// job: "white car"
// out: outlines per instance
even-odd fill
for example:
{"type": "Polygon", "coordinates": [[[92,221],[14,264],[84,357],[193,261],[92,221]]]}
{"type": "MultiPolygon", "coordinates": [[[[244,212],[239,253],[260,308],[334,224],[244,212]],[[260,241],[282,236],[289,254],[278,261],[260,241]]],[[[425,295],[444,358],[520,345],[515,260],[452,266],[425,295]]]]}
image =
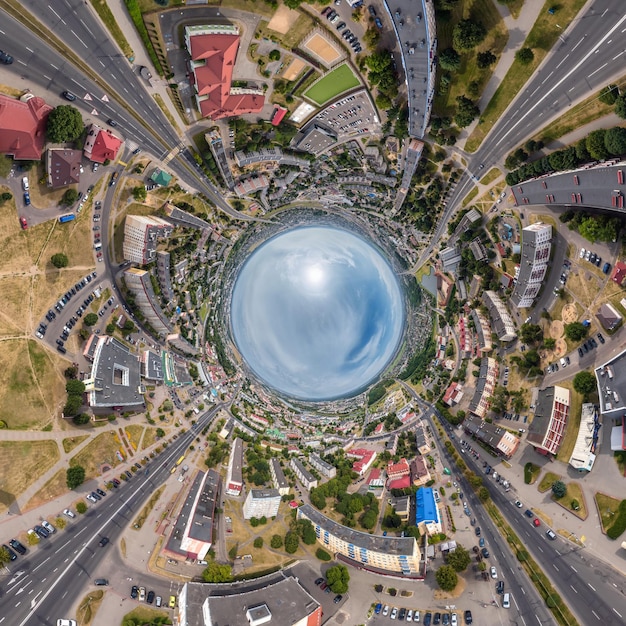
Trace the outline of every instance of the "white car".
{"type": "Polygon", "coordinates": [[[397,607],[394,607],[391,613],[390,618],[393,620],[395,620],[397,617],[398,610],[397,607]]]}
{"type": "Polygon", "coordinates": [[[77,622],[75,620],[71,619],[65,619],[59,618],[56,623],[57,626],[77,626],[77,622]]]}
{"type": "Polygon", "coordinates": [[[70,518],[74,518],[77,516],[71,510],[67,509],[66,508],[63,512],[63,514],[70,518]]]}
{"type": "Polygon", "coordinates": [[[452,613],[451,616],[451,626],[458,626],[458,618],[456,613],[452,613]]]}
{"type": "Polygon", "coordinates": [[[522,508],[523,506],[524,505],[520,502],[522,501],[517,500],[516,499],[515,504],[517,508],[522,508]]]}
{"type": "Polygon", "coordinates": [[[490,570],[490,574],[492,579],[496,579],[498,578],[497,571],[495,566],[491,566],[490,570]]]}
{"type": "Polygon", "coordinates": [[[407,622],[411,622],[413,618],[413,610],[411,609],[409,609],[406,615],[406,620],[407,622]]]}
{"type": "Polygon", "coordinates": [[[419,623],[420,619],[420,613],[417,609],[414,613],[413,618],[413,622],[415,623],[419,623]]]}
{"type": "Polygon", "coordinates": [[[141,602],[145,601],[146,597],[146,588],[144,587],[140,587],[139,590],[139,601],[141,602]]]}
{"type": "Polygon", "coordinates": [[[383,609],[382,615],[387,616],[389,612],[389,606],[387,605],[385,605],[383,609]]]}
{"type": "Polygon", "coordinates": [[[586,256],[585,255],[586,251],[584,247],[580,249],[579,258],[582,259],[586,256]]]}
{"type": "Polygon", "coordinates": [[[90,494],[89,493],[86,497],[86,499],[93,503],[95,503],[97,502],[96,498],[95,498],[90,494]]]}
{"type": "Polygon", "coordinates": [[[29,189],[29,185],[28,176],[24,176],[22,179],[22,186],[24,191],[28,191],[29,189]]]}
{"type": "Polygon", "coordinates": [[[56,532],[56,528],[47,521],[42,519],[41,524],[50,534],[52,534],[56,532]]]}

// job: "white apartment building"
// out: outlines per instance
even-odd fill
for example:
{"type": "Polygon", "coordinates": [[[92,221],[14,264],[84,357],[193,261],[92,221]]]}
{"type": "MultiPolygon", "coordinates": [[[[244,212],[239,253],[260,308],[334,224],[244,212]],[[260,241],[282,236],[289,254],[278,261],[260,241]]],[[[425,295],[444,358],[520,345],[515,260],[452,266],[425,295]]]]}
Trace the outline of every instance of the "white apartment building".
{"type": "Polygon", "coordinates": [[[271,518],[277,515],[281,500],[281,495],[277,489],[249,489],[243,508],[243,515],[244,519],[248,520],[254,517],[258,519],[262,517],[271,518]]]}
{"type": "Polygon", "coordinates": [[[278,491],[281,496],[288,494],[290,490],[290,486],[286,478],[282,468],[280,462],[277,458],[270,458],[270,471],[274,487],[278,491]]]}
{"type": "Polygon", "coordinates": [[[150,324],[156,333],[162,336],[170,334],[172,329],[169,320],[160,306],[154,292],[149,272],[138,268],[129,268],[124,273],[124,279],[126,286],[135,296],[135,304],[144,316],[145,320],[150,324]]]}
{"type": "Polygon", "coordinates": [[[483,293],[483,301],[489,312],[490,317],[492,321],[492,329],[495,333],[499,341],[508,342],[515,340],[517,334],[513,320],[505,304],[499,296],[494,291],[488,290],[483,293]]]}
{"type": "Polygon", "coordinates": [[[226,495],[239,496],[241,493],[243,486],[243,477],[242,473],[243,457],[243,443],[241,439],[237,437],[233,442],[228,466],[226,482],[226,495]]]}
{"type": "Polygon", "coordinates": [[[166,238],[170,236],[174,228],[171,223],[161,218],[154,216],[150,216],[128,215],[125,220],[123,250],[124,258],[129,261],[144,265],[156,260],[156,252],[157,240],[161,238],[166,238]]]}
{"type": "Polygon", "coordinates": [[[318,482],[316,478],[306,469],[300,459],[294,457],[291,459],[290,466],[302,484],[309,492],[311,488],[318,486],[318,482]]]}
{"type": "Polygon", "coordinates": [[[311,465],[313,467],[323,475],[330,479],[336,477],[336,468],[332,465],[323,460],[319,455],[312,453],[309,457],[309,462],[311,465]]]}
{"type": "Polygon", "coordinates": [[[522,245],[520,266],[516,284],[511,297],[511,302],[518,308],[526,308],[531,307],[540,290],[547,272],[549,264],[551,248],[552,229],[551,225],[539,222],[525,227],[522,231],[522,245]]]}

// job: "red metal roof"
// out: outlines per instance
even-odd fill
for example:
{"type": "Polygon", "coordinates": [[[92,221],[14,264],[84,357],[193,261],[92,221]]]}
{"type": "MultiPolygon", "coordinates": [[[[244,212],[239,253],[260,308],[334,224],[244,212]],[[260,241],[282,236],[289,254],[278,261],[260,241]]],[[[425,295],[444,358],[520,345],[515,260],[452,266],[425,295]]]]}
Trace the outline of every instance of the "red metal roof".
{"type": "Polygon", "coordinates": [[[611,278],[612,280],[621,286],[626,278],[626,264],[620,261],[618,261],[615,265],[613,274],[611,278]]]}
{"type": "Polygon", "coordinates": [[[274,126],[278,126],[285,116],[288,111],[288,109],[275,104],[275,109],[271,119],[271,124],[274,126]]]}
{"type": "Polygon", "coordinates": [[[194,68],[194,81],[198,94],[205,97],[199,101],[200,110],[203,116],[217,119],[261,111],[264,104],[264,95],[260,94],[231,93],[232,76],[239,44],[239,35],[219,34],[197,34],[189,38],[191,48],[190,53],[193,61],[205,63],[194,68]]]}
{"type": "Polygon", "coordinates": [[[48,116],[53,107],[49,106],[41,97],[34,97],[25,102],[0,94],[0,153],[12,155],[17,160],[39,160],[45,143],[45,132],[48,116]]]}

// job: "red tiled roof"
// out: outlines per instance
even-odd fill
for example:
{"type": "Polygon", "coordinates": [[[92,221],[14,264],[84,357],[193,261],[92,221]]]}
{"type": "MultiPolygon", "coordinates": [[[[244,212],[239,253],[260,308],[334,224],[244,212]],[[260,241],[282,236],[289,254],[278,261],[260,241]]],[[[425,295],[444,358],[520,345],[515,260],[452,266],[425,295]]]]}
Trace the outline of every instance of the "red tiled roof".
{"type": "Polygon", "coordinates": [[[95,141],[89,158],[93,161],[101,163],[108,159],[112,161],[115,160],[118,151],[122,144],[122,140],[117,137],[110,131],[101,129],[98,134],[95,141]]]}
{"type": "Polygon", "coordinates": [[[203,116],[217,119],[261,111],[264,104],[264,94],[245,94],[231,93],[232,76],[239,44],[239,35],[221,34],[199,34],[190,36],[191,57],[195,62],[204,61],[203,65],[195,66],[193,81],[199,95],[206,97],[199,101],[200,110],[203,116]]]}
{"type": "Polygon", "coordinates": [[[368,484],[375,480],[381,479],[380,478],[380,476],[381,472],[379,468],[373,468],[370,472],[367,480],[368,484]]]}
{"type": "Polygon", "coordinates": [[[403,489],[407,488],[411,486],[411,479],[409,475],[405,475],[398,479],[392,481],[388,483],[387,488],[390,489],[403,489]]]}
{"type": "Polygon", "coordinates": [[[25,102],[0,94],[0,153],[9,154],[17,160],[39,160],[45,143],[45,132],[48,116],[53,107],[49,106],[41,97],[34,97],[25,102]]]}
{"type": "Polygon", "coordinates": [[[618,261],[615,265],[613,274],[611,278],[612,280],[621,286],[626,278],[626,263],[618,261]]]}
{"type": "Polygon", "coordinates": [[[271,124],[274,126],[278,126],[285,116],[288,111],[288,109],[275,104],[275,109],[271,119],[271,124]]]}

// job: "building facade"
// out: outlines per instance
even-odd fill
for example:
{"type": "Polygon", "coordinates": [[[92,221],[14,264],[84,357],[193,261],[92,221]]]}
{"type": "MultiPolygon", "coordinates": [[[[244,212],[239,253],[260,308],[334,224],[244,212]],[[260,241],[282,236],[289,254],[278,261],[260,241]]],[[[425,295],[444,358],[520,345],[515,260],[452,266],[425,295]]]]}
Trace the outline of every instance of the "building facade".
{"type": "Polygon", "coordinates": [[[417,541],[412,537],[400,537],[378,536],[348,528],[326,517],[310,505],[306,504],[298,508],[297,519],[308,519],[313,525],[318,541],[328,550],[345,558],[364,568],[370,567],[379,569],[402,576],[419,576],[421,554],[417,541]]]}
{"type": "Polygon", "coordinates": [[[290,486],[286,478],[282,468],[280,462],[277,458],[270,458],[270,471],[274,488],[278,491],[281,496],[286,495],[290,492],[290,486]]]}
{"type": "Polygon", "coordinates": [[[309,462],[311,465],[313,467],[324,476],[330,479],[336,477],[336,468],[332,465],[323,460],[319,455],[313,453],[309,455],[309,462]]]}
{"type": "Polygon", "coordinates": [[[239,496],[243,488],[243,477],[242,473],[243,459],[243,442],[238,436],[233,442],[229,459],[226,482],[226,494],[233,496],[239,496]]]}
{"type": "Polygon", "coordinates": [[[156,258],[156,249],[158,240],[169,237],[173,230],[173,226],[170,222],[155,216],[127,215],[125,220],[123,250],[124,259],[138,264],[143,265],[153,262],[156,258]]]}
{"type": "Polygon", "coordinates": [[[570,393],[569,389],[557,386],[552,386],[545,389],[539,390],[535,406],[535,415],[528,429],[527,442],[534,447],[539,453],[556,455],[558,451],[564,435],[570,408],[570,393]]]}
{"type": "Polygon", "coordinates": [[[520,266],[516,284],[511,297],[511,302],[518,308],[527,308],[532,306],[540,290],[548,270],[551,250],[552,226],[539,222],[525,227],[522,231],[522,245],[520,266]]]}
{"type": "Polygon", "coordinates": [[[302,462],[298,458],[294,457],[291,459],[290,466],[292,470],[293,470],[297,477],[305,488],[310,491],[311,488],[318,486],[318,482],[316,478],[307,470],[302,462]]]}
{"type": "Polygon", "coordinates": [[[517,334],[513,320],[504,303],[500,297],[493,291],[488,290],[483,293],[483,302],[487,308],[492,322],[492,328],[500,342],[509,342],[515,340],[517,334]]]}
{"type": "Polygon", "coordinates": [[[281,495],[277,489],[249,489],[243,508],[243,517],[247,520],[254,518],[258,519],[262,517],[271,518],[277,515],[281,500],[281,495]]]}
{"type": "Polygon", "coordinates": [[[172,329],[169,320],[160,306],[153,288],[149,272],[138,268],[131,268],[124,271],[124,277],[125,283],[128,290],[135,296],[135,304],[143,315],[145,319],[159,336],[165,336],[171,333],[172,329]]]}

